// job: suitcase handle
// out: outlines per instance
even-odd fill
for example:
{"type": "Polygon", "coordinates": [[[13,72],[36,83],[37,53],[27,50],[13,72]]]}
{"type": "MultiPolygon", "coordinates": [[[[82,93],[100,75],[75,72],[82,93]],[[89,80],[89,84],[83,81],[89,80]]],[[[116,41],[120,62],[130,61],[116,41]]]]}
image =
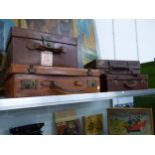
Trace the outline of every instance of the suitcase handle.
{"type": "MultiPolygon", "coordinates": [[[[48,80],[44,81],[41,83],[42,86],[47,87],[53,88],[54,87],[59,91],[65,93],[65,94],[72,93],[80,93],[85,91],[83,90],[67,90],[63,88],[57,84],[56,85],[55,81],[51,81],[48,80]]],[[[73,83],[77,86],[81,86],[84,84],[80,83],[82,82],[76,81],[73,83]]]]}
{"type": "Polygon", "coordinates": [[[28,49],[34,51],[32,50],[45,51],[49,51],[55,53],[53,54],[58,54],[65,53],[63,47],[57,44],[51,43],[45,43],[47,44],[43,43],[42,44],[40,43],[36,43],[28,42],[26,45],[26,46],[28,49]]]}
{"type": "Polygon", "coordinates": [[[136,81],[135,80],[133,84],[132,82],[132,84],[127,82],[123,82],[124,86],[128,88],[132,88],[136,87],[138,82],[136,81]]]}

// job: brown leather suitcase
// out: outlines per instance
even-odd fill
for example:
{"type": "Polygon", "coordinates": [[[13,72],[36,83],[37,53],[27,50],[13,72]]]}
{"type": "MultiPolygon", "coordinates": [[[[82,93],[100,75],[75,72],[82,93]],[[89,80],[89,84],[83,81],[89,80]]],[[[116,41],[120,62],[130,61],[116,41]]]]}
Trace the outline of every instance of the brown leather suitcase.
{"type": "Polygon", "coordinates": [[[8,63],[8,67],[11,63],[22,64],[29,64],[38,65],[49,66],[70,67],[78,67],[79,63],[77,49],[77,40],[78,39],[65,36],[48,33],[40,32],[32,30],[27,29],[23,29],[15,27],[12,27],[10,33],[7,43],[8,63]]]}
{"type": "Polygon", "coordinates": [[[87,69],[67,68],[63,67],[52,67],[34,66],[30,65],[12,64],[7,71],[7,75],[5,83],[6,96],[9,97],[20,97],[35,96],[56,95],[66,94],[81,93],[86,93],[99,92],[100,90],[100,82],[99,77],[100,75],[99,70],[91,70],[91,71],[87,69]]]}
{"type": "Polygon", "coordinates": [[[146,75],[119,75],[107,74],[103,74],[105,75],[101,75],[101,90],[102,92],[107,91],[117,91],[128,90],[132,90],[147,89],[148,87],[148,76],[146,75]]]}
{"type": "Polygon", "coordinates": [[[85,64],[85,68],[89,68],[100,69],[101,74],[140,74],[140,62],[138,61],[130,61],[114,60],[95,60],[91,62],[86,65],[85,64]]]}

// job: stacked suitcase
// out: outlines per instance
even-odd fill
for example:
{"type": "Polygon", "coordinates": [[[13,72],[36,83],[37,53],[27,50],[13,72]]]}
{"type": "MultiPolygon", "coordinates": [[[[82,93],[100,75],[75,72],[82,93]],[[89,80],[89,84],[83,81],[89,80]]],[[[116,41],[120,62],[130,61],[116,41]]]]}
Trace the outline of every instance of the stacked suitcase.
{"type": "Polygon", "coordinates": [[[91,70],[78,68],[77,40],[74,38],[58,35],[47,33],[40,32],[32,30],[17,28],[13,27],[10,32],[7,43],[7,70],[5,76],[5,88],[7,97],[19,97],[36,96],[55,95],[66,94],[79,93],[83,93],[100,92],[100,87],[99,77],[100,75],[99,70],[91,70]]]}
{"type": "Polygon", "coordinates": [[[144,74],[140,74],[140,62],[138,61],[129,61],[111,60],[95,60],[89,63],[90,64],[85,65],[85,68],[88,68],[99,69],[101,74],[100,78],[101,80],[101,90],[102,92],[107,91],[115,91],[130,90],[147,89],[148,87],[148,76],[144,74]]]}
{"type": "Polygon", "coordinates": [[[13,27],[10,32],[7,43],[7,68],[4,79],[5,79],[5,91],[7,97],[21,97],[34,96],[57,95],[62,94],[83,93],[87,93],[103,91],[116,91],[127,90],[148,89],[148,76],[146,75],[140,74],[140,63],[137,61],[125,61],[103,60],[95,60],[86,65],[84,69],[78,67],[81,60],[78,60],[77,45],[77,40],[74,38],[53,34],[40,32],[32,30],[13,27]]]}

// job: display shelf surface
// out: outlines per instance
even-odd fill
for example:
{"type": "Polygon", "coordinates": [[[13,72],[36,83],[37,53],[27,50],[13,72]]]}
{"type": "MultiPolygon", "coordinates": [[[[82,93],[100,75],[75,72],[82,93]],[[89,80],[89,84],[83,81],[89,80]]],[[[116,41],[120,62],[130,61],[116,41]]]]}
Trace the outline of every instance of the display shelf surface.
{"type": "Polygon", "coordinates": [[[65,95],[49,96],[35,97],[31,97],[13,98],[4,98],[0,99],[0,111],[13,110],[23,109],[32,108],[44,107],[51,106],[57,106],[62,105],[75,104],[85,102],[92,102],[106,100],[113,99],[119,97],[141,96],[146,95],[150,95],[155,94],[155,89],[145,89],[147,90],[142,90],[126,91],[110,92],[92,93],[79,94],[65,95]]]}

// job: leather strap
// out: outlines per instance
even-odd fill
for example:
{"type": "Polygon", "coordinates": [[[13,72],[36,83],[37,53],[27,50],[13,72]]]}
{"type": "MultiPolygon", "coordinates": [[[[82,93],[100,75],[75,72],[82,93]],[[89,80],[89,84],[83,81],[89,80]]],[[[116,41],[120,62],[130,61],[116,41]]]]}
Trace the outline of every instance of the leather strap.
{"type": "MultiPolygon", "coordinates": [[[[56,83],[55,81],[45,80],[47,81],[44,81],[40,84],[45,87],[50,87],[51,89],[54,88],[58,90],[56,91],[62,92],[66,94],[71,93],[80,93],[86,91],[84,90],[79,89],[81,90],[68,90],[64,88],[63,88],[57,84],[56,83]]],[[[76,83],[76,82],[77,81],[73,82],[76,83]]]]}
{"type": "Polygon", "coordinates": [[[53,54],[58,54],[65,53],[63,47],[58,44],[51,43],[47,44],[37,43],[31,42],[27,42],[26,47],[28,49],[32,51],[34,50],[41,51],[49,51],[55,53],[53,54]]]}
{"type": "Polygon", "coordinates": [[[123,82],[124,86],[128,88],[135,88],[137,86],[138,82],[136,81],[132,82],[134,83],[123,82]]]}

